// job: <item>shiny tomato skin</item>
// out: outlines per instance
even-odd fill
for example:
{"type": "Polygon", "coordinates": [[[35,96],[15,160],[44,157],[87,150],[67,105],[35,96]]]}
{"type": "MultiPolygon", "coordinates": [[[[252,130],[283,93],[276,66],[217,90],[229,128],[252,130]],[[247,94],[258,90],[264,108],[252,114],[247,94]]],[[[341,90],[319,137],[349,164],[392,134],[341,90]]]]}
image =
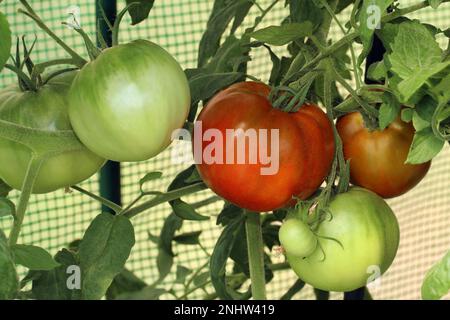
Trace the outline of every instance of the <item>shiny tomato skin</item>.
{"type": "Polygon", "coordinates": [[[364,126],[364,122],[360,113],[354,112],[339,118],[337,122],[337,130],[342,139],[345,159],[350,160],[351,180],[352,183],[370,190],[385,198],[390,198],[402,195],[417,185],[426,176],[432,161],[421,164],[415,165],[405,163],[415,132],[413,125],[405,122],[398,118],[383,131],[379,130],[370,131],[364,126]]]}
{"type": "MultiPolygon", "coordinates": [[[[302,280],[316,288],[327,291],[345,292],[354,290],[364,286],[369,282],[375,280],[376,276],[382,275],[391,265],[396,255],[400,239],[400,232],[398,222],[393,212],[386,202],[379,196],[372,192],[359,187],[352,187],[348,192],[339,194],[332,199],[328,208],[331,219],[324,219],[315,230],[319,244],[313,253],[306,257],[299,257],[293,252],[286,250],[286,255],[291,268],[302,280]]],[[[297,241],[309,241],[310,235],[304,232],[305,239],[301,239],[301,229],[294,239],[287,239],[297,241]]],[[[292,242],[291,247],[296,245],[292,242]]]]}
{"type": "Polygon", "coordinates": [[[170,144],[173,132],[184,125],[190,108],[190,89],[186,76],[178,62],[166,51],[156,44],[145,40],[136,40],[129,43],[121,44],[105,50],[93,61],[85,65],[74,80],[69,93],[69,116],[75,132],[82,142],[93,152],[107,159],[117,161],[140,161],[147,160],[159,154],[170,144]]]}
{"type": "MultiPolygon", "coordinates": [[[[334,141],[331,124],[323,111],[317,106],[310,104],[304,104],[297,113],[287,113],[273,108],[267,97],[270,91],[268,86],[260,83],[250,82],[243,82],[232,86],[214,96],[200,114],[197,121],[201,122],[203,132],[209,129],[218,129],[226,138],[226,129],[268,129],[269,151],[270,149],[270,129],[279,129],[279,171],[273,175],[261,175],[261,168],[268,167],[259,161],[255,164],[238,164],[236,153],[233,164],[224,163],[220,164],[216,163],[210,164],[203,162],[197,165],[200,174],[207,185],[220,196],[240,207],[253,211],[262,212],[271,211],[291,204],[293,197],[307,198],[316,191],[327,175],[334,155],[334,141]]],[[[202,153],[211,142],[202,141],[202,153]]],[[[228,151],[223,148],[224,162],[228,151]]],[[[247,145],[246,152],[246,159],[248,159],[249,149],[247,145]]]]}
{"type": "MultiPolygon", "coordinates": [[[[19,87],[14,85],[0,91],[0,119],[26,127],[54,132],[62,130],[72,130],[68,114],[68,105],[67,94],[75,73],[66,73],[51,80],[37,91],[22,91],[19,87]]],[[[50,192],[82,182],[97,172],[106,161],[85,148],[81,150],[66,152],[52,156],[45,160],[41,167],[33,188],[33,193],[41,194],[50,192]]],[[[32,156],[31,150],[26,146],[16,142],[0,138],[0,179],[4,180],[11,188],[21,190],[28,164],[32,156]]]]}

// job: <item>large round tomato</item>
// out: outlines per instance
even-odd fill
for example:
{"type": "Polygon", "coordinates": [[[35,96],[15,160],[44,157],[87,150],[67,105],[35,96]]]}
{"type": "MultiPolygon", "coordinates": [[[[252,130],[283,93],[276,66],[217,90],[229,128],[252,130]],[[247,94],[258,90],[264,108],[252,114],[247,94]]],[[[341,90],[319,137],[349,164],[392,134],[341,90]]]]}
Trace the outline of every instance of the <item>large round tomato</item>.
{"type": "Polygon", "coordinates": [[[199,172],[206,184],[216,193],[227,200],[243,208],[254,211],[270,211],[290,204],[294,197],[307,198],[320,186],[329,171],[334,155],[334,140],[332,126],[324,112],[318,107],[312,104],[304,104],[298,112],[288,113],[273,108],[267,96],[270,90],[267,85],[254,82],[242,82],[234,85],[216,95],[202,111],[198,118],[194,135],[194,154],[199,172]],[[207,133],[213,129],[223,137],[222,145],[215,152],[216,161],[208,161],[205,156],[214,141],[207,138],[207,133]],[[245,140],[245,149],[239,150],[239,142],[245,140]],[[261,158],[261,152],[270,156],[271,160],[261,158]],[[197,129],[200,124],[202,137],[198,137],[197,129]],[[196,143],[201,138],[200,148],[196,148],[196,143]],[[251,132],[255,133],[257,139],[251,139],[251,132]],[[263,168],[271,168],[268,172],[264,172],[263,168]],[[242,156],[239,162],[238,153],[242,156]],[[266,136],[260,133],[266,131],[266,136]],[[228,134],[232,130],[232,137],[228,134]],[[256,161],[251,161],[252,156],[256,161]],[[275,133],[278,132],[278,140],[275,133]]]}
{"type": "MultiPolygon", "coordinates": [[[[65,74],[51,80],[36,92],[30,91],[23,91],[17,86],[12,86],[0,91],[0,119],[31,128],[50,131],[67,130],[72,129],[69,121],[67,95],[74,74],[65,74]]],[[[90,177],[100,169],[105,160],[85,148],[84,150],[67,152],[48,158],[42,165],[34,186],[33,193],[45,193],[76,184],[90,177]]],[[[16,142],[0,138],[0,178],[13,188],[20,190],[32,155],[31,150],[27,147],[16,142]]]]}
{"type": "Polygon", "coordinates": [[[384,198],[388,198],[398,196],[408,191],[418,184],[426,174],[428,172],[431,162],[415,165],[405,163],[415,132],[413,124],[404,122],[399,117],[383,131],[379,130],[370,131],[364,126],[364,122],[360,113],[354,112],[340,118],[337,122],[337,128],[343,142],[344,157],[350,160],[351,183],[366,188],[375,192],[384,198]]]}
{"type": "Polygon", "coordinates": [[[93,152],[107,159],[118,161],[137,161],[146,160],[158,154],[170,144],[173,131],[183,126],[188,114],[190,103],[190,94],[188,81],[181,67],[171,55],[156,44],[143,40],[137,41],[107,49],[94,61],[84,66],[75,79],[71,88],[69,97],[70,103],[69,113],[71,122],[78,137],[93,152]]]}
{"type": "MultiPolygon", "coordinates": [[[[329,209],[332,219],[326,219],[314,230],[315,235],[308,229],[286,221],[280,231],[280,240],[285,249],[288,261],[293,270],[302,280],[316,288],[328,291],[351,291],[364,286],[369,282],[374,280],[388,269],[396,255],[399,243],[399,228],[397,220],[393,212],[384,200],[373,192],[358,187],[354,187],[347,192],[336,196],[330,203],[329,209]],[[310,244],[308,249],[303,243],[310,244]],[[310,239],[315,236],[316,242],[310,239]]],[[[299,220],[299,224],[305,223],[299,220]]]]}

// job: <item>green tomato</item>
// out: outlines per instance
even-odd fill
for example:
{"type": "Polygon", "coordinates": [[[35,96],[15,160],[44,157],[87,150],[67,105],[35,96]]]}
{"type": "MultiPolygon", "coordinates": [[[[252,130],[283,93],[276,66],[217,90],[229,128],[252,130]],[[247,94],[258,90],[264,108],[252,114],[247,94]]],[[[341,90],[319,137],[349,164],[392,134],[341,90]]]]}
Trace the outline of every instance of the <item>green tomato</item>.
{"type": "MultiPolygon", "coordinates": [[[[331,202],[329,209],[333,219],[321,222],[316,231],[318,238],[318,245],[315,251],[305,258],[299,258],[296,254],[286,250],[287,259],[294,272],[305,282],[321,290],[342,292],[351,291],[364,286],[387,270],[395,257],[399,243],[399,227],[396,217],[385,201],[374,193],[364,189],[355,187],[345,193],[337,195],[331,202]]],[[[302,242],[299,238],[296,242],[302,242]]]]}
{"type": "MultiPolygon", "coordinates": [[[[30,91],[23,91],[16,85],[0,91],[0,119],[26,127],[56,132],[60,130],[71,130],[67,109],[68,108],[67,95],[74,73],[62,75],[51,80],[36,92],[30,91]]],[[[97,172],[106,161],[87,149],[75,151],[65,152],[48,158],[42,165],[34,185],[33,193],[47,193],[82,182],[97,172]]],[[[13,141],[0,138],[0,178],[14,189],[21,189],[32,154],[31,150],[26,146],[13,141]]]]}
{"type": "Polygon", "coordinates": [[[302,221],[294,218],[292,218],[283,223],[280,229],[279,234],[279,239],[281,244],[286,252],[289,252],[290,255],[301,258],[306,257],[313,253],[317,246],[318,241],[316,236],[314,235],[309,226],[302,221]]]}
{"type": "Polygon", "coordinates": [[[70,90],[70,104],[69,113],[71,122],[78,137],[93,152],[107,159],[118,161],[141,161],[156,156],[170,144],[173,131],[182,127],[186,120],[190,105],[190,94],[188,81],[181,67],[172,56],[156,44],[143,40],[137,41],[107,49],[94,61],[84,66],[75,79],[70,90]]]}

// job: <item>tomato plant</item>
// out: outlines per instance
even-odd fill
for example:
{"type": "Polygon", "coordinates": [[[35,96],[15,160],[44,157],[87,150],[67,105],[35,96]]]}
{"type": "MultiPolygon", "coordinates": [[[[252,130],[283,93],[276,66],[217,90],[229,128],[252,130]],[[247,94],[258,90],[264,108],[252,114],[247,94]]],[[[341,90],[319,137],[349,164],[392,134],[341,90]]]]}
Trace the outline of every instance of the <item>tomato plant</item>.
{"type": "Polygon", "coordinates": [[[407,157],[414,137],[415,131],[412,123],[407,123],[403,121],[398,117],[384,130],[370,130],[365,127],[363,119],[360,113],[354,112],[337,119],[337,129],[342,139],[345,159],[350,160],[350,170],[352,183],[363,187],[373,191],[385,198],[395,197],[404,194],[415,186],[424,178],[430,167],[431,161],[420,164],[410,164],[406,163],[407,157]]]}
{"type": "Polygon", "coordinates": [[[399,241],[399,228],[397,220],[393,212],[384,200],[375,194],[362,188],[355,187],[344,193],[339,194],[331,201],[328,209],[330,218],[321,222],[311,230],[303,221],[297,220],[285,222],[280,231],[280,240],[286,251],[289,264],[301,279],[317,288],[328,291],[351,291],[364,286],[385,272],[391,264],[397,252],[399,241]],[[299,253],[296,249],[298,245],[305,246],[299,253]]]}
{"type": "MultiPolygon", "coordinates": [[[[12,220],[8,235],[0,229],[0,299],[148,299],[171,298],[183,300],[203,294],[205,299],[266,300],[266,286],[280,270],[292,269],[299,276],[279,299],[292,299],[308,282],[318,300],[329,299],[329,291],[344,291],[344,299],[370,297],[365,285],[384,273],[394,261],[399,242],[399,225],[391,209],[382,198],[406,193],[424,177],[432,160],[450,139],[449,51],[436,40],[448,38],[450,32],[405,16],[424,8],[448,5],[449,0],[424,2],[408,5],[392,0],[333,1],[275,0],[265,7],[262,1],[215,1],[199,43],[196,65],[184,71],[171,55],[155,43],[140,39],[119,45],[119,24],[128,11],[133,25],[146,20],[155,1],[121,1],[127,6],[117,14],[114,1],[96,1],[97,45],[82,28],[76,11],[64,23],[83,38],[89,62],[47,26],[26,0],[20,0],[20,12],[29,17],[62,48],[67,56],[34,64],[27,43],[24,37],[16,42],[16,54],[10,57],[11,41],[17,19],[6,19],[7,3],[0,13],[0,67],[16,73],[19,85],[0,91],[0,217],[12,220]],[[99,213],[82,235],[53,256],[43,248],[19,242],[31,192],[46,192],[65,185],[97,201],[115,214],[99,213]],[[180,138],[193,133],[192,145],[196,162],[177,174],[165,191],[148,189],[155,180],[167,175],[163,172],[148,172],[136,183],[137,195],[123,206],[102,191],[97,195],[74,184],[98,170],[104,159],[138,162],[155,156],[168,146],[175,129],[182,128],[180,138]],[[153,265],[159,274],[151,285],[125,268],[136,240],[132,219],[163,203],[171,207],[158,234],[147,234],[159,251],[153,265]],[[203,243],[202,230],[189,229],[213,217],[222,229],[213,248],[203,243]],[[261,24],[275,7],[285,5],[283,23],[260,28],[261,24]],[[183,245],[196,246],[204,255],[196,255],[198,265],[183,265],[183,245]],[[270,73],[253,74],[253,62],[264,64],[260,54],[265,52],[272,65],[270,73]],[[68,288],[68,268],[81,271],[77,289],[68,288]],[[200,210],[218,202],[222,208],[217,214],[205,215],[200,210]],[[16,202],[9,198],[10,185],[22,189],[16,202]],[[330,38],[332,25],[341,29],[342,39],[330,38]],[[285,252],[286,261],[276,261],[272,252],[285,252]],[[204,191],[194,203],[192,194],[204,191]],[[195,221],[185,232],[185,221],[195,221]],[[24,54],[18,53],[22,39],[24,54]]],[[[423,298],[438,299],[450,288],[446,267],[450,258],[448,254],[428,272],[421,290],[423,298]]],[[[103,171],[101,176],[120,180],[120,176],[103,171]]]]}
{"type": "MultiPolygon", "coordinates": [[[[275,143],[279,144],[279,154],[272,152],[271,157],[278,157],[279,168],[272,174],[264,175],[260,169],[266,166],[259,158],[257,163],[250,163],[249,159],[252,146],[250,141],[245,148],[246,163],[238,163],[238,149],[233,155],[232,161],[225,160],[231,151],[229,144],[237,145],[239,137],[235,136],[233,142],[227,141],[223,143],[221,152],[223,156],[222,163],[218,162],[210,164],[203,160],[198,166],[199,172],[206,184],[215,192],[229,201],[241,207],[254,211],[270,211],[287,205],[292,202],[293,197],[305,199],[315,192],[328,174],[334,155],[334,139],[331,124],[324,112],[317,106],[313,104],[304,104],[297,112],[289,113],[274,109],[268,99],[269,87],[263,84],[248,82],[236,84],[221,92],[210,101],[202,111],[197,120],[202,126],[203,132],[212,129],[219,130],[225,138],[229,129],[256,130],[279,130],[279,141],[271,142],[270,148],[275,143]]],[[[201,151],[203,155],[210,142],[204,140],[201,151]]],[[[258,151],[262,148],[261,138],[258,142],[258,151]]]]}
{"type": "MultiPolygon", "coordinates": [[[[75,74],[71,73],[55,77],[36,91],[23,91],[19,86],[15,85],[0,91],[0,119],[21,126],[37,130],[43,130],[50,132],[70,131],[72,129],[67,112],[68,103],[67,94],[75,74]]],[[[104,163],[104,159],[85,148],[80,150],[69,151],[49,156],[42,165],[33,187],[33,193],[45,193],[76,184],[85,180],[97,172],[104,163]]],[[[0,138],[0,178],[13,188],[21,190],[27,169],[33,154],[29,147],[18,142],[0,138]]],[[[35,142],[35,145],[39,144],[40,148],[45,149],[46,142],[43,140],[35,142]]]]}

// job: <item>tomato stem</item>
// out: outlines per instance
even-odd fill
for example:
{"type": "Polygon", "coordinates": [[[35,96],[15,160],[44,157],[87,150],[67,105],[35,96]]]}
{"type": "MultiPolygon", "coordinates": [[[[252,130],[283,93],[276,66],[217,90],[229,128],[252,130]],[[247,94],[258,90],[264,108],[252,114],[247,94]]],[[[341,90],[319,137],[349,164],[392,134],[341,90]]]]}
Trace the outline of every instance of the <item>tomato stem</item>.
{"type": "Polygon", "coordinates": [[[24,180],[22,187],[22,191],[19,200],[16,212],[14,216],[14,220],[12,228],[10,232],[8,243],[11,246],[16,244],[21,230],[24,218],[29,201],[35,182],[40,170],[42,164],[44,160],[44,157],[33,157],[30,161],[28,167],[24,180]]]}
{"type": "Polygon", "coordinates": [[[75,185],[76,186],[71,186],[71,189],[73,189],[83,194],[88,196],[97,201],[101,203],[112,210],[117,214],[122,211],[122,207],[109,200],[102,197],[94,194],[80,187],[75,185]]]}
{"type": "Polygon", "coordinates": [[[76,61],[76,65],[81,68],[85,63],[86,65],[86,60],[84,59],[77,53],[52,31],[50,29],[36,13],[28,3],[26,0],[20,0],[21,4],[24,6],[26,10],[19,9],[18,11],[26,15],[36,22],[36,24],[52,38],[76,61]]]}
{"type": "MultiPolygon", "coordinates": [[[[117,15],[117,16],[114,22],[113,28],[112,31],[112,46],[115,46],[119,44],[119,34],[120,24],[124,16],[129,10],[131,8],[134,6],[138,6],[139,4],[140,3],[133,2],[129,4],[117,15]]],[[[106,18],[105,21],[107,20],[106,18]]]]}
{"type": "Polygon", "coordinates": [[[266,298],[265,280],[264,259],[264,249],[260,217],[260,213],[246,211],[246,230],[248,253],[252,295],[254,300],[265,300],[266,298]]]}
{"type": "Polygon", "coordinates": [[[155,196],[154,198],[140,205],[130,209],[122,212],[123,215],[129,218],[131,218],[151,208],[166,202],[168,202],[193,193],[206,189],[207,187],[203,182],[199,182],[188,186],[171,191],[165,193],[160,195],[155,196]]]}

